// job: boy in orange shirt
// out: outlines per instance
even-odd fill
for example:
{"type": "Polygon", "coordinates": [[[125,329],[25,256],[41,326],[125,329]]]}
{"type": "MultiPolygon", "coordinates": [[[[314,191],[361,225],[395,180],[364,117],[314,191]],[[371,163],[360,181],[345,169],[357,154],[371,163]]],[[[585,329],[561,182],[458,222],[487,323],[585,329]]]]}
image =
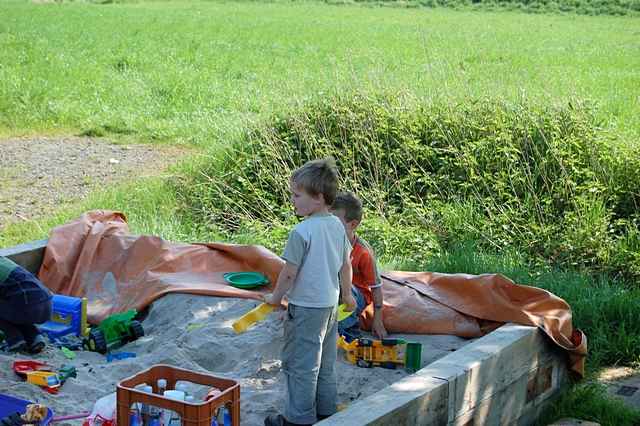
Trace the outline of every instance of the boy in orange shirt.
{"type": "Polygon", "coordinates": [[[352,284],[352,293],[357,303],[357,308],[351,315],[338,323],[339,334],[344,336],[349,341],[360,336],[359,317],[368,304],[374,303],[374,316],[372,326],[372,333],[379,338],[386,338],[387,332],[383,323],[383,305],[382,282],[378,270],[373,249],[363,240],[357,236],[355,232],[361,222],[363,209],[361,201],[351,192],[342,192],[337,195],[330,211],[340,219],[343,224],[352,247],[351,262],[353,271],[352,284]]]}

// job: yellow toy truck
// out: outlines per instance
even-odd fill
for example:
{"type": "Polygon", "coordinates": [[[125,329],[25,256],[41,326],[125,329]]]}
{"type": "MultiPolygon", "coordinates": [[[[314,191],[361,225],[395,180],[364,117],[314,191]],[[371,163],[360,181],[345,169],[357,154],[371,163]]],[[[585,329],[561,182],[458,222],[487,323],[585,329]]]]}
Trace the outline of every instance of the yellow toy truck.
{"type": "Polygon", "coordinates": [[[348,343],[343,336],[338,336],[338,347],[342,348],[346,353],[346,359],[351,363],[363,368],[370,368],[376,366],[389,369],[395,369],[399,366],[404,366],[405,370],[409,372],[414,372],[421,368],[421,359],[422,345],[418,343],[407,342],[402,339],[388,339],[376,340],[365,338],[355,339],[348,343]]]}
{"type": "Polygon", "coordinates": [[[32,371],[27,373],[27,382],[43,387],[54,389],[60,387],[60,380],[57,374],[53,372],[47,371],[32,371]]]}

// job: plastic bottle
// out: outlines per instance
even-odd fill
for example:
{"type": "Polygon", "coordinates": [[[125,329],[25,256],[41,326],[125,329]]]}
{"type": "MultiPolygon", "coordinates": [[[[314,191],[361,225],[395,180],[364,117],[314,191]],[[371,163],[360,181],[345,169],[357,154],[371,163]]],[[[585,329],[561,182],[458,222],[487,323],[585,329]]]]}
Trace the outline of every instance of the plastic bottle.
{"type": "Polygon", "coordinates": [[[185,402],[186,400],[186,399],[189,395],[187,388],[187,385],[184,383],[176,383],[175,388],[175,390],[183,392],[184,394],[185,402]]]}
{"type": "MultiPolygon", "coordinates": [[[[164,426],[181,426],[181,419],[179,415],[171,410],[164,410],[163,418],[163,422],[164,426]]],[[[184,401],[185,395],[183,391],[177,390],[164,390],[164,396],[168,398],[180,401],[184,401]]]]}
{"type": "MultiPolygon", "coordinates": [[[[140,412],[143,426],[144,425],[145,426],[149,425],[150,419],[150,406],[146,404],[140,404],[140,412]]],[[[145,385],[141,387],[141,391],[143,392],[152,394],[153,392],[153,388],[149,385],[145,385]]]]}
{"type": "Polygon", "coordinates": [[[130,411],[129,425],[132,426],[142,426],[142,421],[141,416],[137,409],[133,408],[130,411]]]}
{"type": "MultiPolygon", "coordinates": [[[[155,406],[147,406],[148,414],[148,420],[146,424],[149,426],[162,426],[162,410],[155,406]]],[[[157,393],[161,395],[164,393],[164,389],[166,389],[166,379],[157,379],[157,385],[159,392],[157,393]]],[[[150,386],[145,386],[144,391],[149,393],[153,393],[153,388],[150,386]]]]}
{"type": "Polygon", "coordinates": [[[149,421],[148,425],[151,426],[161,426],[160,415],[160,410],[157,409],[157,407],[151,407],[150,413],[149,416],[149,421]]]}
{"type": "MultiPolygon", "coordinates": [[[[141,403],[135,402],[130,406],[130,411],[129,422],[130,426],[142,426],[143,422],[141,411],[141,403]]],[[[142,390],[142,385],[138,385],[135,389],[142,390]]]]}
{"type": "Polygon", "coordinates": [[[156,392],[160,395],[163,395],[167,387],[167,383],[166,379],[162,379],[162,378],[157,380],[157,384],[158,392],[156,392]]]}
{"type": "Polygon", "coordinates": [[[231,419],[231,415],[229,411],[225,406],[223,409],[223,418],[224,426],[231,426],[232,424],[231,419]]]}

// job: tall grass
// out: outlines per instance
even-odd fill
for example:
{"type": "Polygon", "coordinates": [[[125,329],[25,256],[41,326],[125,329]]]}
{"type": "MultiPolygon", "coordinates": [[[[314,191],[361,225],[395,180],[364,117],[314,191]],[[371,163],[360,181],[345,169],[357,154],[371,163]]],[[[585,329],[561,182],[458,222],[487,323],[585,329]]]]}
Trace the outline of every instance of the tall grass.
{"type": "Polygon", "coordinates": [[[336,96],[304,106],[296,113],[275,116],[237,139],[228,151],[177,183],[177,192],[185,208],[196,220],[234,232],[249,225],[276,228],[289,220],[287,180],[293,169],[310,159],[333,155],[337,160],[343,186],[359,193],[376,219],[366,232],[387,237],[378,239],[384,250],[408,256],[471,239],[493,250],[514,246],[534,259],[542,259],[557,265],[586,267],[594,271],[616,273],[628,278],[640,276],[640,241],[638,207],[640,200],[640,157],[634,143],[624,149],[612,143],[607,131],[599,127],[588,107],[575,102],[560,108],[539,108],[499,101],[471,100],[464,104],[419,104],[414,97],[355,95],[336,96]]]}
{"type": "Polygon", "coordinates": [[[603,426],[635,426],[640,424],[640,412],[624,404],[621,400],[607,396],[605,387],[596,383],[591,382],[584,385],[579,385],[569,389],[543,413],[536,423],[541,426],[545,426],[560,419],[572,418],[584,421],[595,422],[603,426]]]}

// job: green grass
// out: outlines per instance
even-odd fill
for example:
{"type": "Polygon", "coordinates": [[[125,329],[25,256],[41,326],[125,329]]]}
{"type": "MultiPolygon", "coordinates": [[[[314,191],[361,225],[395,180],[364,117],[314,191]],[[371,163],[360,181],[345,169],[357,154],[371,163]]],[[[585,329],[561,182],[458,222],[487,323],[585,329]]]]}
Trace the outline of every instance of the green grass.
{"type": "Polygon", "coordinates": [[[546,410],[538,421],[537,425],[544,426],[563,418],[576,418],[585,421],[596,422],[603,426],[635,426],[640,424],[640,411],[634,410],[626,406],[619,400],[607,397],[605,387],[596,383],[589,383],[582,385],[578,385],[568,389],[550,408],[546,410]]]}
{"type": "Polygon", "coordinates": [[[640,90],[636,73],[640,66],[640,46],[637,42],[637,19],[627,18],[460,12],[443,9],[412,9],[333,7],[315,3],[148,2],[101,5],[83,3],[35,4],[15,0],[0,3],[0,134],[59,133],[123,136],[145,141],[210,145],[236,134],[239,128],[273,111],[285,109],[311,98],[353,89],[405,91],[428,100],[440,99],[452,102],[492,94],[516,100],[524,96],[545,105],[574,96],[594,100],[600,107],[599,118],[635,135],[640,127],[640,90]]]}

